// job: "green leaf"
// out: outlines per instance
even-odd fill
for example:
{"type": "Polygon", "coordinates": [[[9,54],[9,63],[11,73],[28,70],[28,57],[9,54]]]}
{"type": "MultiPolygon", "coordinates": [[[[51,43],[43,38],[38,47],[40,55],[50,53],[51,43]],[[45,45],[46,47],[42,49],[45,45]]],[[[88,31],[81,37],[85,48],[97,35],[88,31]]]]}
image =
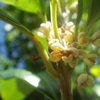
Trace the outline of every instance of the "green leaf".
{"type": "MultiPolygon", "coordinates": [[[[47,83],[47,80],[45,80],[36,75],[31,73],[31,72],[25,70],[19,69],[11,69],[13,70],[2,71],[0,74],[1,82],[1,86],[3,87],[1,91],[2,97],[7,99],[3,99],[5,100],[13,100],[13,98],[15,98],[19,97],[17,98],[24,98],[35,89],[47,97],[51,100],[57,100],[57,96],[55,94],[53,89],[50,85],[50,84],[47,83]],[[8,94],[7,93],[9,92],[10,88],[11,88],[13,92],[8,94]],[[16,97],[15,97],[15,93],[16,95],[16,97]],[[13,86],[10,85],[12,84],[13,86]]],[[[21,99],[15,99],[18,100],[23,100],[21,99]]]]}
{"type": "Polygon", "coordinates": [[[78,6],[77,15],[75,28],[75,39],[77,39],[78,31],[78,27],[81,20],[83,9],[83,0],[78,0],[78,6]]]}
{"type": "Polygon", "coordinates": [[[22,25],[16,20],[12,17],[2,10],[0,8],[0,20],[4,21],[10,24],[15,27],[19,30],[24,33],[28,36],[30,32],[30,30],[29,30],[25,27],[22,25]]]}
{"type": "Polygon", "coordinates": [[[2,89],[1,92],[1,96],[3,100],[22,100],[31,93],[34,89],[31,85],[28,85],[30,84],[26,82],[15,78],[11,78],[13,79],[6,80],[2,80],[0,81],[2,89]]]}
{"type": "Polygon", "coordinates": [[[93,24],[99,19],[100,15],[100,0],[90,0],[90,6],[88,10],[88,18],[85,30],[86,34],[89,32],[93,24]]]}
{"type": "Polygon", "coordinates": [[[83,10],[83,0],[78,0],[78,9],[77,14],[76,25],[78,25],[81,19],[83,10]]]}
{"type": "Polygon", "coordinates": [[[47,39],[45,38],[43,38],[39,36],[33,32],[32,31],[33,35],[35,35],[36,36],[43,46],[46,51],[48,51],[48,46],[47,39]]]}
{"type": "Polygon", "coordinates": [[[7,4],[9,4],[18,8],[19,9],[23,10],[28,12],[35,13],[41,12],[41,9],[39,0],[0,0],[1,1],[7,4]]]}

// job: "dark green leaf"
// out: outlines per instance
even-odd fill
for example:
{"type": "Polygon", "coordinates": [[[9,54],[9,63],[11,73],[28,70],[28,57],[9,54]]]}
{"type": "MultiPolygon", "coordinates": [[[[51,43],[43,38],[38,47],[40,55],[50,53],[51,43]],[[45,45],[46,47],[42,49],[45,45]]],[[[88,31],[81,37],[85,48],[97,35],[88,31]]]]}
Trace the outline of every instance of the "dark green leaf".
{"type": "Polygon", "coordinates": [[[35,13],[41,12],[41,8],[40,5],[39,0],[0,0],[1,1],[5,3],[9,4],[16,7],[20,9],[28,12],[35,13]]]}
{"type": "Polygon", "coordinates": [[[83,0],[78,0],[78,5],[77,16],[75,28],[75,37],[76,35],[75,39],[77,39],[78,29],[79,24],[82,16],[83,8],[83,0]]]}
{"type": "Polygon", "coordinates": [[[94,23],[99,19],[100,15],[100,0],[90,0],[90,6],[88,10],[88,17],[87,26],[86,24],[85,32],[88,33],[94,23]]]}
{"type": "Polygon", "coordinates": [[[83,0],[78,0],[78,9],[77,14],[76,25],[78,25],[81,19],[83,10],[83,0]]]}
{"type": "Polygon", "coordinates": [[[2,20],[12,25],[27,35],[31,32],[27,29],[27,28],[22,25],[16,20],[9,15],[5,12],[0,9],[0,20],[2,20]]]}

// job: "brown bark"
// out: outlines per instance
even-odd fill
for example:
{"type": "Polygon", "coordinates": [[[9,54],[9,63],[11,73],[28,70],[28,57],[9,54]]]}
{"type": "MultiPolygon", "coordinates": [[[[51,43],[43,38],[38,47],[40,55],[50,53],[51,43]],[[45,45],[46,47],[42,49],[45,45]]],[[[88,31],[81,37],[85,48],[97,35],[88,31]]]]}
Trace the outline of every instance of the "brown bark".
{"type": "Polygon", "coordinates": [[[62,100],[73,100],[72,92],[71,85],[71,78],[73,70],[74,69],[68,66],[64,66],[66,65],[61,61],[57,64],[60,65],[58,67],[58,71],[59,75],[57,79],[56,77],[57,83],[58,81],[59,89],[61,94],[62,100]]]}

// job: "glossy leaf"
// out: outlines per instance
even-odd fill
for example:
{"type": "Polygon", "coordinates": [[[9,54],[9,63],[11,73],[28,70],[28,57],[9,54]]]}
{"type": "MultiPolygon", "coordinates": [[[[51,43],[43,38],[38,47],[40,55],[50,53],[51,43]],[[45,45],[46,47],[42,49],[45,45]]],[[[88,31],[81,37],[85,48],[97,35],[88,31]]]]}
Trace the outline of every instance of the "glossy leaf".
{"type": "Polygon", "coordinates": [[[4,71],[0,73],[1,83],[1,84],[4,88],[3,87],[1,93],[3,98],[7,98],[4,100],[14,100],[10,98],[16,97],[14,96],[15,95],[9,93],[9,95],[7,95],[7,91],[8,93],[9,89],[11,86],[10,84],[13,84],[12,89],[11,87],[12,91],[13,91],[17,94],[16,96],[18,96],[20,98],[25,98],[25,96],[26,96],[35,89],[46,96],[47,97],[51,100],[57,100],[57,96],[55,94],[53,89],[50,85],[50,84],[47,83],[47,80],[45,80],[36,75],[31,73],[31,72],[25,70],[18,69],[14,69],[10,70],[4,71]],[[11,79],[11,83],[10,81],[11,79]],[[8,85],[8,89],[7,87],[8,85]],[[18,92],[20,93],[17,93],[18,92]],[[11,99],[8,99],[9,98],[11,99]]]}
{"type": "Polygon", "coordinates": [[[5,80],[1,80],[1,82],[0,82],[2,87],[1,94],[3,100],[22,100],[31,93],[34,89],[35,88],[30,85],[28,84],[30,83],[24,82],[26,81],[15,79],[17,78],[11,78],[13,79],[5,80]]]}
{"type": "Polygon", "coordinates": [[[100,15],[100,0],[90,0],[90,6],[88,10],[88,19],[87,24],[85,30],[86,33],[89,32],[89,31],[94,23],[99,19],[100,15]]]}
{"type": "Polygon", "coordinates": [[[39,0],[0,0],[1,1],[7,4],[9,4],[18,8],[19,9],[23,10],[28,12],[35,13],[41,12],[41,9],[39,0]]]}

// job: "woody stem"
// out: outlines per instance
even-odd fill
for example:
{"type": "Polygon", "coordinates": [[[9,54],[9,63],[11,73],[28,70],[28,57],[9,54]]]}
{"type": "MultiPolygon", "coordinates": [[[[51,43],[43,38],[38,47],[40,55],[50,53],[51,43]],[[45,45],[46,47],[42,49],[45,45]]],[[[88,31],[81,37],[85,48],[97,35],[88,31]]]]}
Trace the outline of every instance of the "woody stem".
{"type": "Polygon", "coordinates": [[[71,85],[71,78],[73,70],[71,67],[67,66],[65,66],[65,65],[61,60],[59,63],[58,73],[59,75],[57,79],[56,79],[58,83],[60,92],[61,94],[62,100],[73,100],[72,92],[71,85]]]}

